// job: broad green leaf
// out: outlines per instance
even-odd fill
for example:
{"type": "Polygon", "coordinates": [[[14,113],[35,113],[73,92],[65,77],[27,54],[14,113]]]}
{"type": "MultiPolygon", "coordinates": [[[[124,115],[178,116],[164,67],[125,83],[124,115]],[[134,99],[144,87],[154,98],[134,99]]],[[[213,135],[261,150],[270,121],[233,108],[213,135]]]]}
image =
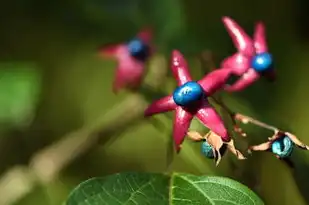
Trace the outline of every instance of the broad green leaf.
{"type": "Polygon", "coordinates": [[[256,205],[260,205],[264,204],[261,200],[255,193],[245,186],[231,179],[223,177],[211,176],[196,176],[188,174],[181,174],[175,173],[172,178],[172,185],[170,195],[171,195],[170,200],[171,198],[170,204],[185,205],[191,204],[194,205],[256,205]]]}
{"type": "Polygon", "coordinates": [[[13,126],[18,126],[27,122],[32,118],[34,110],[38,97],[40,86],[40,77],[36,68],[33,64],[15,63],[0,63],[0,123],[9,124],[13,126]]]}
{"type": "Polygon", "coordinates": [[[204,176],[197,176],[186,174],[175,173],[171,175],[144,173],[121,173],[101,178],[93,178],[82,183],[76,187],[70,195],[66,203],[68,205],[120,205],[124,204],[131,205],[158,205],[167,205],[171,204],[176,205],[249,205],[264,205],[262,201],[255,193],[245,186],[233,180],[224,177],[204,176]]]}
{"type": "Polygon", "coordinates": [[[168,204],[168,191],[169,177],[166,175],[157,174],[131,173],[123,173],[109,176],[102,178],[94,178],[84,182],[79,185],[71,194],[68,201],[67,200],[67,205],[121,205],[125,204],[130,205],[135,205],[139,204],[143,205],[150,204],[158,204],[163,205],[168,204]]]}

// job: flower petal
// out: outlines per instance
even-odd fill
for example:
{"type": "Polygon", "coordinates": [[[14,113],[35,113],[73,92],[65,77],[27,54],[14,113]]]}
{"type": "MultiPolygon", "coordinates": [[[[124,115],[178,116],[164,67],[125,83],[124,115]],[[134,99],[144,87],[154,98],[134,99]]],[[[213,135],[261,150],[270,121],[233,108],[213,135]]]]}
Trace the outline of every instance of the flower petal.
{"type": "Polygon", "coordinates": [[[177,152],[179,152],[181,147],[179,146],[182,144],[190,126],[191,120],[193,119],[193,115],[189,112],[186,111],[180,107],[177,107],[176,110],[174,123],[173,130],[173,136],[176,149],[177,152]]]}
{"type": "Polygon", "coordinates": [[[241,91],[246,88],[252,84],[260,78],[260,76],[256,71],[251,68],[246,72],[246,73],[241,76],[241,78],[232,85],[229,85],[225,87],[225,90],[229,92],[236,92],[241,91]]]}
{"type": "Polygon", "coordinates": [[[167,96],[163,98],[154,102],[145,110],[144,115],[147,116],[151,116],[155,114],[167,112],[172,110],[176,109],[177,106],[174,101],[172,96],[167,96]]]}
{"type": "Polygon", "coordinates": [[[254,55],[254,49],[252,40],[246,33],[234,20],[229,17],[223,17],[222,20],[228,32],[232,39],[237,50],[243,54],[250,56],[254,55]]]}
{"type": "Polygon", "coordinates": [[[230,137],[225,126],[223,121],[219,114],[217,113],[215,109],[208,104],[209,103],[205,101],[203,106],[202,108],[198,110],[196,115],[201,122],[203,124],[213,132],[221,137],[223,141],[228,142],[230,141],[230,137]]]}
{"type": "Polygon", "coordinates": [[[186,61],[183,56],[179,51],[175,50],[172,53],[172,58],[171,67],[173,74],[176,79],[178,83],[178,85],[182,85],[187,82],[190,81],[192,81],[192,79],[188,70],[188,66],[186,61]]]}
{"type": "Polygon", "coordinates": [[[300,141],[296,136],[290,133],[286,132],[285,131],[285,135],[289,137],[293,143],[295,143],[298,147],[302,149],[309,150],[309,146],[300,141]]]}
{"type": "Polygon", "coordinates": [[[100,48],[99,49],[99,55],[103,57],[115,57],[117,55],[118,49],[122,46],[120,45],[107,45],[105,46],[104,46],[100,48]]]}
{"type": "Polygon", "coordinates": [[[188,131],[187,134],[190,139],[197,142],[202,141],[204,138],[199,132],[195,131],[188,131]]]}
{"type": "Polygon", "coordinates": [[[250,58],[249,58],[241,53],[237,53],[233,55],[224,59],[221,64],[221,68],[223,68],[232,69],[234,74],[240,75],[244,74],[250,67],[250,58]]]}
{"type": "Polygon", "coordinates": [[[238,150],[236,148],[234,144],[234,142],[231,138],[230,142],[226,143],[227,145],[228,150],[233,154],[240,160],[243,160],[247,158],[238,150]]]}
{"type": "Polygon", "coordinates": [[[129,73],[129,68],[118,67],[116,70],[115,79],[114,77],[113,86],[113,91],[114,93],[118,93],[120,89],[127,88],[132,89],[136,89],[141,85],[143,77],[143,69],[140,64],[139,66],[136,66],[137,71],[129,73]]]}
{"type": "Polygon", "coordinates": [[[255,27],[254,38],[253,37],[254,45],[256,53],[260,54],[261,53],[267,52],[268,50],[266,39],[265,28],[264,24],[262,22],[258,22],[255,27]]]}
{"type": "Polygon", "coordinates": [[[118,60],[118,67],[116,71],[116,76],[115,76],[113,88],[114,92],[118,92],[118,90],[124,87],[131,88],[135,88],[139,87],[142,81],[145,69],[145,66],[143,62],[141,62],[130,56],[128,51],[126,47],[124,46],[119,46],[117,51],[116,56],[118,60]]]}
{"type": "Polygon", "coordinates": [[[137,37],[143,41],[144,43],[149,44],[150,44],[150,41],[151,43],[153,37],[152,32],[153,34],[152,29],[148,28],[146,28],[142,30],[137,34],[137,37]]]}
{"type": "Polygon", "coordinates": [[[248,149],[249,152],[254,151],[266,151],[270,149],[271,148],[271,144],[273,143],[270,142],[266,142],[258,145],[250,146],[248,149]]]}
{"type": "Polygon", "coordinates": [[[232,70],[228,69],[218,69],[216,70],[215,70],[206,75],[203,79],[199,80],[198,82],[203,88],[206,93],[207,96],[210,96],[223,87],[228,79],[232,73],[232,70]]]}

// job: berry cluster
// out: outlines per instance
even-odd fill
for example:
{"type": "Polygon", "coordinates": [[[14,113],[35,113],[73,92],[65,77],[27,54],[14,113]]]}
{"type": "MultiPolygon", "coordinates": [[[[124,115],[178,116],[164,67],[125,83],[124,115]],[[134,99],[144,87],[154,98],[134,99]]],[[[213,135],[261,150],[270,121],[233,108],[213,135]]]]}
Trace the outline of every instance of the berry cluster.
{"type": "MultiPolygon", "coordinates": [[[[173,93],[154,102],[144,111],[146,117],[175,110],[175,117],[173,127],[173,137],[176,150],[178,153],[186,135],[195,142],[201,142],[202,152],[206,157],[216,159],[217,164],[219,163],[222,155],[228,150],[237,156],[238,159],[246,159],[241,152],[235,148],[233,138],[225,126],[221,117],[208,101],[211,98],[221,105],[231,115],[234,124],[235,132],[245,136],[247,135],[236,125],[236,120],[245,124],[249,122],[274,131],[274,135],[268,139],[268,141],[259,145],[250,146],[248,151],[271,151],[278,159],[287,159],[291,154],[295,145],[308,151],[309,147],[298,140],[296,136],[290,133],[282,131],[276,128],[243,115],[231,112],[223,103],[215,98],[214,94],[220,91],[233,92],[238,92],[243,90],[256,82],[259,78],[264,77],[271,81],[275,81],[275,74],[272,55],[269,53],[265,35],[265,28],[262,22],[257,23],[255,29],[253,37],[248,36],[246,33],[235,21],[228,17],[223,17],[222,20],[237,50],[236,53],[223,59],[220,68],[216,69],[209,73],[201,79],[196,81],[191,78],[188,65],[184,57],[178,50],[173,50],[171,58],[171,70],[177,82],[178,86],[173,93]],[[197,117],[202,124],[210,130],[207,134],[203,136],[199,132],[189,130],[193,117],[197,117]],[[228,80],[232,75],[240,77],[234,84],[229,85],[228,80]]],[[[150,30],[142,30],[135,38],[128,42],[103,48],[100,54],[116,57],[118,62],[113,88],[115,93],[122,88],[137,89],[140,85],[144,75],[146,62],[155,51],[151,42],[152,35],[150,30]]]]}

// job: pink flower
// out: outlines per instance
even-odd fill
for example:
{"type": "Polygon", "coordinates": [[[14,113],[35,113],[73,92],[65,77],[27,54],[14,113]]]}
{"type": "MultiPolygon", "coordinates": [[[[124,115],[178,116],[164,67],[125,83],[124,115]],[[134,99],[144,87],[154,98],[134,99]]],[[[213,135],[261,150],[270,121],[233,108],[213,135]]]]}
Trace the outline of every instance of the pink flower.
{"type": "Polygon", "coordinates": [[[113,85],[113,91],[116,93],[121,89],[125,87],[128,88],[135,89],[139,87],[143,79],[144,74],[145,70],[145,63],[149,58],[153,51],[151,43],[152,37],[152,31],[145,29],[138,33],[136,37],[130,40],[129,42],[116,45],[104,46],[100,51],[101,56],[113,57],[118,60],[118,67],[117,67],[113,85]]]}
{"type": "Polygon", "coordinates": [[[178,83],[178,87],[175,89],[173,94],[154,102],[145,110],[145,116],[149,116],[174,110],[176,111],[173,129],[173,136],[177,151],[178,152],[180,151],[180,147],[188,131],[191,122],[194,116],[197,116],[201,123],[207,127],[216,134],[220,136],[224,142],[230,142],[230,138],[221,118],[216,111],[208,102],[207,98],[224,86],[227,79],[232,71],[228,69],[219,69],[212,72],[199,81],[193,81],[189,73],[187,63],[182,54],[175,49],[172,53],[172,57],[171,68],[174,76],[178,83]]]}
{"type": "Polygon", "coordinates": [[[257,23],[255,28],[254,36],[252,40],[239,25],[235,21],[228,17],[223,17],[222,20],[228,32],[232,39],[234,44],[237,49],[237,53],[223,60],[220,67],[231,69],[233,69],[236,75],[241,77],[232,85],[230,85],[225,88],[228,92],[240,91],[244,89],[252,84],[260,78],[260,76],[264,76],[270,80],[274,80],[275,74],[273,68],[273,61],[272,57],[270,53],[268,53],[268,49],[265,34],[265,25],[261,22],[257,23]]]}

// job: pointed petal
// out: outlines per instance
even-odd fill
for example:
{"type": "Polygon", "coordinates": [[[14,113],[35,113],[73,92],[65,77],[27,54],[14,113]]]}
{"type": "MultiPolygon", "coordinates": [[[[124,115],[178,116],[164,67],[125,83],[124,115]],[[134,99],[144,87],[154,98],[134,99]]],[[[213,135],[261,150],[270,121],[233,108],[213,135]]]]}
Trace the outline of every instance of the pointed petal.
{"type": "Polygon", "coordinates": [[[281,138],[281,137],[285,136],[285,133],[282,132],[278,130],[279,131],[275,131],[274,135],[270,137],[268,137],[268,140],[272,143],[276,140],[281,138]]]}
{"type": "Polygon", "coordinates": [[[244,74],[243,74],[241,78],[232,85],[230,85],[226,86],[225,90],[229,92],[236,92],[241,91],[248,87],[260,78],[260,75],[256,71],[251,68],[244,74]]]}
{"type": "Polygon", "coordinates": [[[135,89],[139,88],[142,82],[143,77],[143,73],[138,74],[130,73],[128,76],[126,73],[123,69],[119,68],[115,70],[117,71],[116,72],[115,77],[113,83],[113,91],[115,94],[119,92],[119,90],[124,89],[122,88],[135,89]]]}
{"type": "Polygon", "coordinates": [[[309,150],[309,146],[300,141],[296,136],[290,133],[286,132],[285,131],[285,135],[289,137],[293,143],[294,143],[300,148],[305,150],[309,150]]]}
{"type": "Polygon", "coordinates": [[[197,141],[202,141],[204,138],[201,134],[196,131],[188,131],[187,134],[189,138],[193,141],[199,142],[197,141]]]}
{"type": "Polygon", "coordinates": [[[271,142],[266,142],[258,145],[250,146],[248,150],[249,152],[252,151],[266,151],[270,149],[271,147],[271,142]]]}
{"type": "Polygon", "coordinates": [[[146,28],[145,28],[138,33],[137,36],[139,38],[150,47],[150,55],[151,55],[156,52],[156,50],[155,46],[151,43],[153,39],[153,29],[148,27],[146,28]]]}
{"type": "Polygon", "coordinates": [[[268,50],[266,39],[265,28],[264,24],[262,22],[258,22],[255,27],[254,38],[253,38],[255,50],[257,54],[267,52],[268,50]]]}
{"type": "Polygon", "coordinates": [[[141,39],[144,43],[148,44],[152,41],[153,35],[152,29],[148,28],[146,28],[142,30],[137,34],[137,37],[141,39]]]}
{"type": "Polygon", "coordinates": [[[249,58],[241,53],[237,53],[233,55],[224,59],[221,64],[221,68],[223,68],[232,69],[234,74],[240,75],[244,74],[250,67],[250,58],[249,58]]]}
{"type": "Polygon", "coordinates": [[[243,54],[250,56],[254,55],[254,49],[252,40],[240,26],[232,19],[228,17],[223,17],[222,20],[228,32],[232,39],[234,44],[238,51],[242,53],[243,54]]]}
{"type": "Polygon", "coordinates": [[[233,154],[240,160],[243,160],[247,158],[238,150],[236,148],[234,144],[234,142],[231,138],[230,142],[226,143],[227,145],[228,150],[233,154]]]}
{"type": "Polygon", "coordinates": [[[154,102],[145,110],[144,115],[147,116],[151,116],[155,114],[162,113],[174,110],[177,106],[174,101],[172,96],[167,96],[163,98],[154,102]]]}
{"type": "Polygon", "coordinates": [[[174,76],[178,83],[178,85],[182,85],[187,82],[190,81],[192,81],[192,79],[188,70],[188,66],[186,61],[183,56],[179,51],[175,50],[172,53],[172,57],[171,68],[174,76]]]}
{"type": "Polygon", "coordinates": [[[118,67],[116,71],[116,74],[113,87],[114,92],[118,92],[118,90],[125,87],[134,89],[139,87],[142,82],[144,74],[145,68],[144,63],[136,60],[137,59],[132,58],[127,51],[127,49],[123,47],[119,48],[117,53],[116,56],[118,59],[118,67]]]}
{"type": "Polygon", "coordinates": [[[209,134],[206,139],[207,141],[214,149],[215,150],[219,153],[220,153],[220,150],[224,143],[223,142],[220,136],[211,131],[210,130],[209,134]]]}
{"type": "Polygon", "coordinates": [[[215,70],[206,75],[204,78],[197,82],[203,87],[203,88],[206,93],[207,96],[210,96],[223,87],[230,76],[232,72],[230,69],[219,69],[215,70]]]}
{"type": "Polygon", "coordinates": [[[120,45],[107,45],[105,46],[104,46],[100,48],[99,49],[99,55],[103,57],[115,57],[117,55],[118,49],[122,46],[120,45]]]}
{"type": "Polygon", "coordinates": [[[206,102],[204,102],[204,106],[200,109],[198,111],[196,115],[201,122],[203,124],[213,132],[221,137],[223,141],[227,142],[230,141],[230,137],[229,135],[222,119],[220,116],[213,107],[212,107],[206,102]]]}
{"type": "Polygon", "coordinates": [[[182,144],[190,126],[190,124],[193,118],[193,115],[180,107],[177,107],[176,110],[174,123],[173,130],[173,135],[176,151],[179,152],[181,147],[179,146],[182,144]]]}

